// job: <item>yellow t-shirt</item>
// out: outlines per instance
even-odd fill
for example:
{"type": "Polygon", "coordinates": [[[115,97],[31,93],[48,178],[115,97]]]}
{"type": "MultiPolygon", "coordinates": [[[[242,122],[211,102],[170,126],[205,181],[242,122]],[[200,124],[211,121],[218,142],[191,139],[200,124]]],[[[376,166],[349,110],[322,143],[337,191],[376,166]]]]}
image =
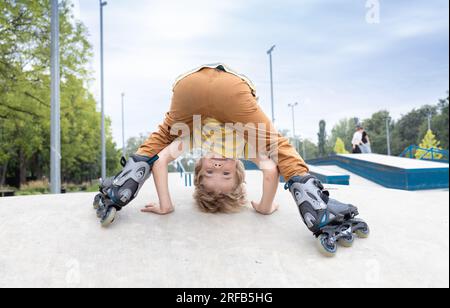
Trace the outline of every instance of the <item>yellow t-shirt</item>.
{"type": "Polygon", "coordinates": [[[194,127],[192,142],[192,149],[201,149],[202,153],[213,152],[220,155],[225,158],[236,159],[246,159],[248,156],[248,147],[243,136],[239,134],[231,128],[213,118],[207,118],[202,121],[202,125],[201,129],[198,127],[194,127]]]}

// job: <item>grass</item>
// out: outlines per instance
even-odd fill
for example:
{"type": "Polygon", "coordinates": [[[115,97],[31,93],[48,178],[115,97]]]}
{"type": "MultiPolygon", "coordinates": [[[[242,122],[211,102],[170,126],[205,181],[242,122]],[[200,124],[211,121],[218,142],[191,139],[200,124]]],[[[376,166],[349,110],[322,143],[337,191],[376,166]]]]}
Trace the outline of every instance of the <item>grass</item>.
{"type": "MultiPolygon", "coordinates": [[[[42,180],[40,181],[32,181],[22,186],[20,190],[14,189],[16,196],[38,195],[49,194],[50,192],[49,184],[48,180],[42,180]]],[[[63,189],[64,187],[66,193],[87,192],[94,192],[98,191],[98,183],[95,181],[91,182],[87,182],[80,184],[67,183],[63,184],[63,189]]]]}
{"type": "Polygon", "coordinates": [[[12,187],[8,186],[0,186],[0,191],[15,191],[16,189],[12,187]]]}

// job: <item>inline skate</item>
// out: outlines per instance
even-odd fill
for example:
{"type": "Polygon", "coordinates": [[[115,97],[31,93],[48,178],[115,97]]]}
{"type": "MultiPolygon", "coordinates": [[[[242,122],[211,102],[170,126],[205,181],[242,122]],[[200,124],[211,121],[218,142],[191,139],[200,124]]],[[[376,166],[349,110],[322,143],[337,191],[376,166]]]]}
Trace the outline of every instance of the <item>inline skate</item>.
{"type": "Polygon", "coordinates": [[[122,158],[121,163],[123,169],[119,174],[114,177],[104,179],[100,179],[99,192],[94,199],[93,206],[97,213],[97,216],[100,220],[102,227],[107,227],[115,221],[117,213],[118,212],[136,198],[140,190],[147,179],[150,178],[153,164],[158,160],[158,156],[151,158],[139,155],[132,155],[127,162],[125,158],[122,158]]]}
{"type": "Polygon", "coordinates": [[[329,193],[318,179],[311,175],[307,175],[302,177],[298,176],[294,177],[287,183],[285,188],[291,192],[298,207],[302,218],[310,231],[317,237],[320,251],[326,256],[331,257],[335,255],[339,244],[345,247],[351,247],[355,239],[355,235],[361,238],[368,238],[370,231],[368,224],[362,220],[355,217],[359,215],[358,209],[354,205],[345,204],[330,198],[329,193]]]}

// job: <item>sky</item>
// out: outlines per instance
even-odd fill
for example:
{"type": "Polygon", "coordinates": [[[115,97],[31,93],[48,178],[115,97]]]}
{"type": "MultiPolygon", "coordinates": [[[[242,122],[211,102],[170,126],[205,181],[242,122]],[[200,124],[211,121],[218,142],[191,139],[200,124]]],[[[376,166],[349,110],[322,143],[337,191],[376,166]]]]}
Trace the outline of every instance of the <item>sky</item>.
{"type": "MultiPolygon", "coordinates": [[[[267,115],[271,116],[269,58],[266,52],[274,43],[273,62],[275,109],[275,123],[278,128],[292,130],[292,114],[288,104],[298,102],[295,112],[297,134],[316,142],[320,119],[326,120],[328,133],[340,119],[351,117],[367,118],[379,110],[389,110],[395,119],[415,108],[427,104],[435,104],[447,95],[449,83],[449,0],[283,0],[274,1],[260,0],[110,0],[104,9],[105,61],[105,95],[106,113],[112,120],[113,136],[118,145],[122,146],[121,93],[125,92],[125,138],[153,132],[161,122],[169,108],[172,94],[172,85],[177,76],[203,64],[221,62],[246,75],[255,83],[261,106],[267,115]]],[[[87,26],[95,56],[90,66],[96,79],[91,85],[92,91],[99,100],[99,2],[94,0],[73,0],[75,17],[87,26]]]]}

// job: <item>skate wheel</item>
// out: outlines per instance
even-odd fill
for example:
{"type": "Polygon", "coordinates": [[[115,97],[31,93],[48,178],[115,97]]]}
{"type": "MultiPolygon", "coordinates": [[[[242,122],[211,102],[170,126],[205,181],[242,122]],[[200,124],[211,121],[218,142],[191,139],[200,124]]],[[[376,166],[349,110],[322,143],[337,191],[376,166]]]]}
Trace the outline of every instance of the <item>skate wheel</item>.
{"type": "Polygon", "coordinates": [[[99,219],[102,218],[103,214],[103,212],[100,207],[96,210],[97,219],[98,217],[99,219]]]}
{"type": "Polygon", "coordinates": [[[364,228],[366,229],[359,229],[355,231],[355,234],[360,238],[368,238],[370,235],[370,231],[369,227],[364,228]]]}
{"type": "Polygon", "coordinates": [[[351,236],[347,237],[340,238],[338,242],[341,246],[349,248],[353,246],[355,238],[352,234],[351,236]]]}
{"type": "Polygon", "coordinates": [[[101,221],[101,226],[105,228],[112,224],[114,221],[116,216],[117,210],[114,208],[112,207],[108,209],[105,216],[101,221]]]}
{"type": "Polygon", "coordinates": [[[329,257],[333,257],[336,255],[337,249],[337,245],[336,243],[332,244],[329,241],[329,236],[324,234],[323,234],[319,237],[318,241],[319,245],[318,244],[319,250],[324,256],[329,257]]]}

